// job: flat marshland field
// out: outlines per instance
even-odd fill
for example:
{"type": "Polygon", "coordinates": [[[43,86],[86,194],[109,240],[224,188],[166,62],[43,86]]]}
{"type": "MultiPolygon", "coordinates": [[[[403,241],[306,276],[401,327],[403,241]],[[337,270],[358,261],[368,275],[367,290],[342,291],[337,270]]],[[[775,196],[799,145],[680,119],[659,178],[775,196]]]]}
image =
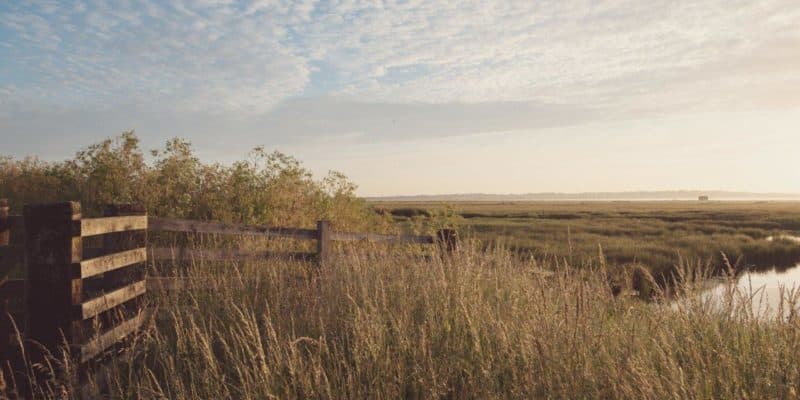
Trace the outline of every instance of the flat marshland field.
{"type": "MultiPolygon", "coordinates": [[[[464,248],[450,258],[419,259],[403,252],[375,249],[344,249],[330,267],[304,275],[304,265],[268,260],[226,266],[194,265],[192,273],[213,278],[213,288],[199,286],[181,294],[156,296],[151,300],[167,313],[147,336],[132,345],[135,349],[116,361],[118,370],[111,377],[115,398],[256,398],[319,399],[360,398],[394,399],[619,398],[639,399],[682,398],[794,398],[800,379],[800,320],[794,317],[764,321],[737,307],[732,299],[743,294],[731,293],[731,301],[716,310],[700,300],[689,301],[677,309],[612,294],[603,272],[552,266],[555,275],[544,275],[534,271],[544,265],[523,261],[505,251],[464,248]]],[[[794,294],[786,300],[796,306],[798,298],[794,294]]],[[[687,294],[695,282],[685,281],[687,294]]]]}
{"type": "MultiPolygon", "coordinates": [[[[79,390],[71,359],[29,363],[8,382],[0,382],[0,398],[15,391],[16,382],[29,382],[34,398],[207,399],[796,399],[800,388],[800,291],[788,289],[781,294],[785,313],[757,317],[747,305],[751,291],[740,291],[731,276],[716,304],[697,293],[707,287],[706,277],[726,272],[722,252],[740,269],[787,268],[800,260],[800,244],[787,237],[800,233],[800,202],[706,202],[367,203],[354,195],[355,185],[337,173],[318,181],[291,156],[257,150],[254,157],[230,166],[202,163],[187,142],[175,138],[149,162],[132,132],[83,148],[72,161],[52,162],[0,158],[0,198],[7,198],[14,214],[30,203],[80,200],[87,216],[113,202],[143,205],[150,216],[313,229],[317,220],[328,219],[336,231],[432,233],[443,227],[456,227],[462,239],[456,252],[442,254],[437,246],[337,242],[326,265],[263,257],[221,262],[198,259],[177,265],[148,264],[150,277],[191,277],[184,291],[147,290],[146,304],[157,318],[121,352],[110,358],[104,386],[93,378],[79,390]]],[[[201,236],[160,243],[158,235],[149,235],[150,245],[187,244],[200,248],[230,246],[234,250],[263,245],[249,238],[201,236]]],[[[268,243],[300,251],[298,243],[268,243]]]]}
{"type": "Polygon", "coordinates": [[[611,264],[639,264],[656,275],[673,273],[676,265],[687,262],[720,266],[724,264],[723,253],[736,267],[760,270],[794,266],[800,259],[800,246],[788,236],[800,236],[800,202],[692,201],[577,201],[571,202],[375,202],[371,205],[378,211],[392,215],[394,220],[410,229],[418,230],[428,224],[447,224],[456,226],[463,235],[481,240],[486,244],[498,244],[520,253],[543,259],[565,260],[573,265],[597,264],[601,249],[606,261],[611,264]]]}
{"type": "MultiPolygon", "coordinates": [[[[658,296],[646,302],[635,296],[616,296],[608,280],[608,270],[622,267],[609,261],[604,265],[588,261],[600,241],[608,253],[646,260],[652,250],[669,259],[677,250],[718,251],[716,237],[728,246],[760,245],[770,235],[797,232],[798,205],[786,203],[581,203],[537,204],[459,204],[466,231],[489,237],[496,234],[508,244],[536,252],[565,251],[571,241],[574,259],[588,258],[576,264],[554,258],[520,257],[517,250],[467,241],[453,254],[419,258],[419,248],[399,246],[344,246],[338,249],[333,262],[324,268],[274,259],[221,264],[196,262],[185,273],[213,280],[213,287],[200,285],[185,292],[152,294],[152,302],[166,312],[147,336],[132,345],[135,349],[117,361],[110,380],[115,398],[227,398],[338,399],[342,398],[411,399],[529,399],[534,398],[593,399],[597,398],[674,399],[796,398],[800,379],[800,320],[794,312],[785,317],[759,318],[740,304],[750,293],[737,292],[732,284],[717,307],[696,294],[709,272],[699,263],[676,266],[676,286],[685,297],[677,304],[658,296]]],[[[784,306],[796,309],[800,300],[798,291],[785,292],[784,306]]],[[[441,205],[401,204],[396,208],[433,210],[441,205]]],[[[447,224],[453,215],[432,217],[447,224]]]]}

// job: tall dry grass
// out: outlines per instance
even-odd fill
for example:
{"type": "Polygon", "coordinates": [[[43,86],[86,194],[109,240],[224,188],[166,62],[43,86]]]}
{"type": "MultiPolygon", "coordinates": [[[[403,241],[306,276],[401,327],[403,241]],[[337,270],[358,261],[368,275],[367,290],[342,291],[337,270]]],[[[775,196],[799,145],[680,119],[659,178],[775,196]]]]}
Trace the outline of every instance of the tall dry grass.
{"type": "MultiPolygon", "coordinates": [[[[501,249],[487,252],[468,246],[449,258],[419,258],[416,251],[400,248],[344,249],[329,268],[317,271],[304,264],[275,260],[223,265],[196,264],[187,272],[210,282],[184,291],[150,296],[161,316],[147,334],[131,345],[135,349],[116,359],[110,375],[111,398],[150,399],[330,399],[353,398],[397,399],[615,398],[648,399],[795,398],[800,375],[800,323],[795,316],[770,320],[758,319],[731,299],[725,307],[712,307],[700,297],[688,296],[680,307],[613,296],[604,269],[573,269],[565,265],[543,265],[520,259],[501,249]]],[[[697,282],[688,268],[682,287],[691,294],[697,282]]]]}
{"type": "Polygon", "coordinates": [[[460,202],[449,204],[438,202],[374,202],[375,208],[393,216],[397,223],[413,228],[430,224],[439,225],[441,217],[448,217],[460,230],[488,243],[498,243],[540,257],[566,258],[575,265],[585,261],[596,262],[598,244],[602,245],[606,259],[615,264],[638,264],[644,266],[659,280],[674,273],[680,257],[710,261],[721,273],[725,268],[725,262],[720,254],[725,253],[733,260],[741,259],[740,265],[751,269],[768,270],[774,267],[789,268],[800,262],[800,246],[790,241],[772,240],[766,238],[797,234],[800,230],[800,202],[694,202],[683,201],[637,202],[460,202]]]}

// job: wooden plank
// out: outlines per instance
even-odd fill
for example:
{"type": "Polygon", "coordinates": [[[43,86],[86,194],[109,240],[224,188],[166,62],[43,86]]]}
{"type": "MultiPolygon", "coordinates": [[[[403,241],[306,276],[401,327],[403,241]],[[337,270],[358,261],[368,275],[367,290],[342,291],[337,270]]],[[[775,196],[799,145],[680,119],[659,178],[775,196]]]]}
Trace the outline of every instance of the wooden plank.
{"type": "Polygon", "coordinates": [[[12,246],[16,245],[20,246],[24,246],[25,242],[25,232],[24,217],[19,215],[10,215],[6,221],[10,234],[9,244],[12,246]]]}
{"type": "Polygon", "coordinates": [[[8,228],[13,231],[20,230],[24,230],[25,225],[24,224],[24,216],[20,215],[10,215],[7,220],[8,228]]]}
{"type": "Polygon", "coordinates": [[[20,337],[18,337],[17,332],[24,338],[25,331],[23,330],[25,317],[23,313],[18,313],[14,311],[11,311],[7,314],[0,316],[0,341],[6,338],[6,342],[0,344],[0,349],[5,345],[4,354],[0,354],[6,358],[0,358],[0,360],[7,360],[10,353],[19,348],[20,337]]]}
{"type": "Polygon", "coordinates": [[[330,221],[317,221],[317,255],[318,265],[321,267],[328,265],[330,259],[331,247],[330,243],[332,231],[330,227],[330,221]]]}
{"type": "Polygon", "coordinates": [[[88,342],[80,347],[80,354],[81,362],[87,362],[96,357],[109,348],[118,343],[126,337],[134,333],[139,330],[147,319],[147,312],[141,312],[134,317],[127,320],[88,342]]]}
{"type": "Polygon", "coordinates": [[[280,237],[297,239],[312,240],[317,238],[316,230],[311,229],[293,228],[274,228],[261,226],[200,221],[175,219],[170,219],[149,217],[149,231],[159,231],[193,233],[202,233],[230,235],[247,235],[273,237],[280,237]]]}
{"type": "MultiPolygon", "coordinates": [[[[24,314],[25,308],[25,303],[24,299],[25,291],[25,280],[19,279],[5,279],[0,284],[0,310],[14,314],[24,314]]],[[[23,319],[17,319],[21,326],[23,319]]],[[[4,318],[1,315],[0,318],[4,318]]]]}
{"type": "MultiPolygon", "coordinates": [[[[10,359],[11,347],[10,337],[10,332],[12,329],[12,323],[7,313],[20,310],[13,310],[14,306],[14,300],[22,299],[24,295],[24,286],[21,293],[0,293],[0,339],[0,363],[10,359]]],[[[10,212],[7,199],[0,199],[0,290],[6,289],[8,279],[8,275],[12,268],[12,264],[17,264],[8,260],[8,247],[10,244],[11,233],[8,220],[10,212]]],[[[5,375],[5,367],[0,373],[0,379],[5,375]]]]}
{"type": "Polygon", "coordinates": [[[8,246],[0,247],[0,256],[13,257],[24,256],[25,252],[25,246],[15,246],[11,245],[13,246],[8,246]]]}
{"type": "Polygon", "coordinates": [[[162,248],[148,248],[150,259],[165,261],[171,260],[182,261],[202,260],[209,261],[223,261],[240,259],[242,260],[265,259],[277,258],[295,260],[310,260],[316,257],[316,253],[304,252],[284,252],[237,250],[207,249],[184,249],[162,248]]]}
{"type": "MultiPolygon", "coordinates": [[[[16,320],[11,313],[20,310],[19,300],[24,300],[24,281],[22,286],[15,284],[9,284],[8,279],[8,274],[12,268],[16,263],[12,256],[14,256],[8,247],[11,243],[11,231],[9,221],[10,210],[7,199],[0,199],[0,339],[0,362],[4,362],[10,359],[12,345],[10,340],[12,328],[12,319],[16,320]],[[17,289],[16,292],[10,289],[17,289]]],[[[0,381],[5,374],[5,368],[1,368],[0,375],[0,381]]]]}
{"type": "Polygon", "coordinates": [[[23,261],[25,256],[25,248],[20,246],[8,246],[6,247],[0,247],[0,266],[4,266],[8,264],[12,264],[14,265],[23,261]]]}
{"type": "Polygon", "coordinates": [[[7,199],[0,199],[0,247],[4,247],[10,245],[10,231],[8,221],[10,210],[7,199]]]}
{"type": "MultiPolygon", "coordinates": [[[[22,325],[24,321],[25,315],[24,317],[24,312],[11,309],[8,314],[13,320],[15,326],[16,324],[16,329],[22,331],[23,326],[22,325]]],[[[13,328],[14,327],[9,326],[9,332],[12,337],[16,338],[16,333],[13,328]]],[[[2,318],[7,318],[7,316],[3,316],[2,318]]]]}
{"type": "Polygon", "coordinates": [[[147,216],[121,216],[119,217],[89,218],[81,220],[81,236],[86,237],[99,235],[118,232],[122,232],[138,230],[144,230],[148,229],[148,220],[147,216]]]}
{"type": "Polygon", "coordinates": [[[336,241],[367,241],[371,242],[402,243],[432,244],[436,240],[431,236],[398,235],[379,234],[371,233],[358,233],[334,232],[331,236],[331,240],[336,241]]]}
{"type": "Polygon", "coordinates": [[[82,303],[83,281],[69,277],[70,266],[82,260],[82,240],[80,233],[81,207],[77,201],[51,204],[29,205],[24,206],[26,234],[26,258],[27,262],[26,275],[28,288],[26,292],[33,295],[26,296],[27,339],[42,344],[33,348],[30,354],[35,363],[49,356],[48,352],[53,353],[58,358],[69,355],[60,354],[65,339],[69,343],[80,343],[83,338],[82,322],[73,318],[74,308],[82,303]]]}
{"type": "Polygon", "coordinates": [[[14,316],[17,323],[20,328],[24,321],[25,309],[24,305],[20,302],[10,303],[10,301],[7,305],[7,312],[14,316]]]}
{"type": "Polygon", "coordinates": [[[7,299],[22,298],[24,295],[25,284],[25,280],[19,279],[11,279],[4,282],[5,283],[0,283],[0,298],[7,299]]]}
{"type": "Polygon", "coordinates": [[[84,320],[98,315],[145,293],[146,291],[146,281],[140,281],[132,284],[80,304],[79,309],[80,310],[79,317],[84,320]]]}
{"type": "Polygon", "coordinates": [[[136,249],[130,250],[82,261],[76,267],[74,273],[76,278],[84,279],[111,271],[128,266],[147,261],[147,249],[143,247],[136,249]]]}

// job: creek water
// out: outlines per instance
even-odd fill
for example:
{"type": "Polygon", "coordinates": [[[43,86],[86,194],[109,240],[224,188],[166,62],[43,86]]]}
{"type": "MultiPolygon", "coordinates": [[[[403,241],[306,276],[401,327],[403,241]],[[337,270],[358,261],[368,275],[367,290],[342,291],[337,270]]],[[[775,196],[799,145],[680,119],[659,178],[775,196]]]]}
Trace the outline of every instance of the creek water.
{"type": "Polygon", "coordinates": [[[793,242],[800,244],[800,236],[792,235],[781,235],[776,237],[772,236],[767,237],[766,240],[769,241],[781,240],[785,240],[793,242]]]}
{"type": "MultiPolygon", "coordinates": [[[[780,311],[785,318],[792,310],[787,301],[791,298],[795,300],[794,312],[800,312],[800,263],[795,266],[787,268],[776,268],[769,270],[745,272],[738,276],[733,283],[723,278],[712,278],[705,282],[699,296],[704,303],[713,307],[720,307],[732,299],[733,303],[738,308],[744,306],[751,309],[754,316],[760,319],[766,319],[775,318],[780,311]]],[[[793,234],[767,237],[767,241],[783,240],[800,244],[800,235],[793,234]]],[[[698,299],[695,297],[674,300],[671,304],[671,308],[675,309],[679,308],[681,303],[698,299]]]]}
{"type": "MultiPolygon", "coordinates": [[[[713,306],[718,307],[729,299],[729,294],[733,288],[733,301],[737,306],[746,305],[751,308],[754,316],[761,319],[774,318],[780,312],[785,316],[789,315],[791,308],[786,301],[790,296],[799,297],[794,293],[800,293],[800,265],[783,270],[774,270],[744,273],[738,277],[733,287],[722,279],[713,279],[707,283],[709,287],[701,295],[704,301],[708,301],[713,306]]],[[[794,306],[796,311],[800,311],[800,303],[794,306]]]]}

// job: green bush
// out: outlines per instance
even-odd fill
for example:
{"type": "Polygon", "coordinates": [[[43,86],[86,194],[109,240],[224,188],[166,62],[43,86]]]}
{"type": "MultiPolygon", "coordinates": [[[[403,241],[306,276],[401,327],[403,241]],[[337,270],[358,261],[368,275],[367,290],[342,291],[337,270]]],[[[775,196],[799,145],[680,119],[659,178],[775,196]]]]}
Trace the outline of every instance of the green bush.
{"type": "Polygon", "coordinates": [[[126,132],[115,138],[109,138],[80,150],[73,159],[60,162],[48,162],[32,157],[17,160],[10,157],[0,157],[0,198],[8,198],[15,212],[20,212],[23,204],[77,200],[82,202],[84,214],[97,215],[106,203],[142,203],[151,215],[170,217],[285,226],[313,226],[316,220],[329,219],[337,228],[364,229],[378,226],[387,227],[386,219],[373,213],[364,201],[355,196],[356,186],[342,174],[334,171],[318,181],[295,157],[278,152],[267,152],[261,147],[255,148],[248,159],[228,165],[201,162],[188,141],[176,138],[168,141],[162,149],[152,151],[149,157],[145,156],[134,133],[126,132]]]}

